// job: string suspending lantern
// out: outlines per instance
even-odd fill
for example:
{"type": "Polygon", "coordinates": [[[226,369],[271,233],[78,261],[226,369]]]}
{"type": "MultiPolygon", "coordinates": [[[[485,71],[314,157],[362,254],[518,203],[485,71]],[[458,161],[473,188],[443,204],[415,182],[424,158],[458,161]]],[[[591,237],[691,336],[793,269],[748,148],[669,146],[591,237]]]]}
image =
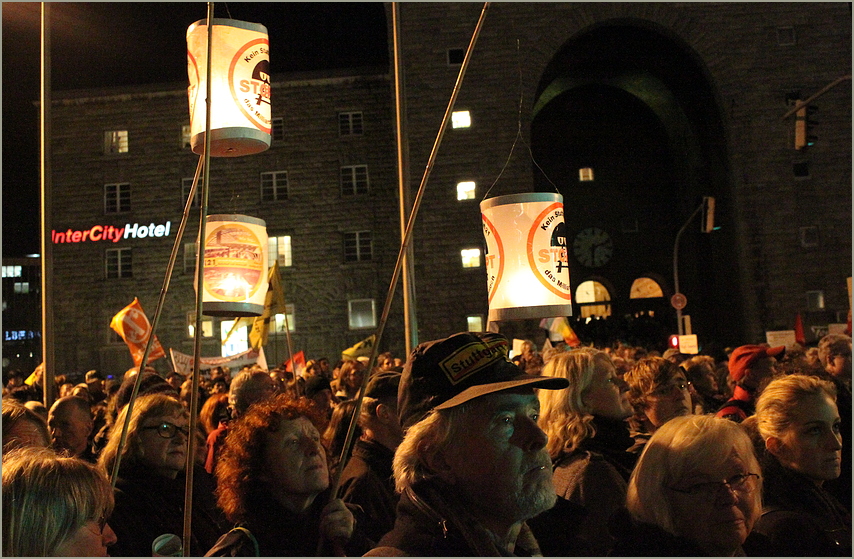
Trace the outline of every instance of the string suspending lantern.
{"type": "Polygon", "coordinates": [[[204,272],[202,302],[202,314],[210,316],[245,317],[262,315],[268,284],[267,234],[265,221],[250,216],[229,214],[208,215],[204,236],[204,272]]]}
{"type": "Polygon", "coordinates": [[[481,202],[482,222],[486,248],[486,265],[489,309],[488,322],[564,316],[572,316],[572,301],[567,252],[563,197],[555,193],[525,193],[492,197],[481,202]]]}
{"type": "MultiPolygon", "coordinates": [[[[271,84],[269,50],[269,41],[266,27],[259,24],[213,17],[211,56],[211,157],[237,157],[263,152],[271,145],[271,84]]],[[[200,155],[204,153],[206,122],[207,60],[207,19],[194,22],[187,31],[190,124],[192,152],[200,155]]]]}

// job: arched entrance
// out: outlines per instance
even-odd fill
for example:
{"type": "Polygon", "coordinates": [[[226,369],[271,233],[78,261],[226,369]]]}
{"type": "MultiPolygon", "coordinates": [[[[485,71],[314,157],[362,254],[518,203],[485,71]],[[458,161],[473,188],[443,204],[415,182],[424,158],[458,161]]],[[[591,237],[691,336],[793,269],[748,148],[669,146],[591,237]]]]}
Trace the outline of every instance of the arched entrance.
{"type": "Polygon", "coordinates": [[[598,24],[573,37],[557,52],[541,77],[533,108],[531,143],[535,160],[543,171],[535,170],[535,189],[547,192],[556,188],[564,195],[572,282],[574,287],[599,276],[613,286],[610,303],[614,320],[624,320],[639,312],[639,301],[631,296],[633,282],[640,277],[655,277],[661,292],[656,298],[654,318],[665,332],[677,332],[675,311],[664,303],[673,293],[673,251],[676,234],[706,195],[717,197],[717,220],[723,230],[702,235],[698,219],[687,228],[679,248],[679,285],[690,301],[684,312],[690,315],[694,333],[706,340],[729,344],[741,338],[733,324],[741,324],[736,274],[721,274],[735,269],[726,151],[722,126],[713,88],[694,53],[665,30],[651,27],[648,21],[620,20],[598,24]]]}

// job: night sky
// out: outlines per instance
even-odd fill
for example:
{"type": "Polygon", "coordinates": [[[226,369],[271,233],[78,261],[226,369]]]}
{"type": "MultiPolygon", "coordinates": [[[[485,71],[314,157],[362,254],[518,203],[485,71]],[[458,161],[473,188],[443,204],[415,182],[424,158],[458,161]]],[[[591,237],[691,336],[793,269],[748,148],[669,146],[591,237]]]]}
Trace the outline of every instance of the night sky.
{"type": "MultiPolygon", "coordinates": [[[[146,3],[97,2],[93,3],[51,3],[51,78],[53,91],[98,87],[187,81],[186,30],[189,25],[208,16],[205,2],[146,3]]],[[[40,89],[40,3],[4,2],[2,6],[2,28],[3,90],[2,251],[5,258],[39,252],[39,150],[37,101],[40,89]]],[[[271,73],[388,64],[388,46],[384,3],[338,3],[234,2],[216,3],[214,17],[236,19],[265,25],[270,35],[271,73]]]]}

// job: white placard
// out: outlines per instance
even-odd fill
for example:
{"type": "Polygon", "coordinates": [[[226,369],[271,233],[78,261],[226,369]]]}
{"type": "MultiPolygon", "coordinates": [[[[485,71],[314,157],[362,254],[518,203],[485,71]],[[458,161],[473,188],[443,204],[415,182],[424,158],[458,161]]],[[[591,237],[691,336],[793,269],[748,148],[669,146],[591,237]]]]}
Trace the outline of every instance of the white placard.
{"type": "Polygon", "coordinates": [[[766,331],[766,341],[771,347],[775,347],[783,345],[788,349],[793,348],[796,343],[796,336],[794,330],[784,330],[782,331],[766,331]]]}

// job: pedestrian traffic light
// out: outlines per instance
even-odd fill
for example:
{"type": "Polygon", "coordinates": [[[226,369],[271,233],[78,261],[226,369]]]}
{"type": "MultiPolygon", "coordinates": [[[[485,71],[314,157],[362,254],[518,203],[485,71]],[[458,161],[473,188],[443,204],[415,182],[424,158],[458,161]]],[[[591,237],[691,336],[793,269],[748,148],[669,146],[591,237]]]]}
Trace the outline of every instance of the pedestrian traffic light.
{"type": "Polygon", "coordinates": [[[703,198],[701,229],[702,233],[709,233],[715,229],[715,198],[707,196],[703,198]]]}
{"type": "Polygon", "coordinates": [[[668,347],[672,349],[679,349],[679,336],[677,335],[670,335],[668,341],[668,347]]]}
{"type": "MultiPolygon", "coordinates": [[[[814,145],[817,138],[814,134],[814,126],[818,124],[812,117],[817,112],[818,108],[811,105],[806,105],[797,110],[795,120],[795,136],[794,147],[798,150],[803,150],[808,147],[814,145]]],[[[795,104],[802,103],[798,99],[795,104]]]]}

